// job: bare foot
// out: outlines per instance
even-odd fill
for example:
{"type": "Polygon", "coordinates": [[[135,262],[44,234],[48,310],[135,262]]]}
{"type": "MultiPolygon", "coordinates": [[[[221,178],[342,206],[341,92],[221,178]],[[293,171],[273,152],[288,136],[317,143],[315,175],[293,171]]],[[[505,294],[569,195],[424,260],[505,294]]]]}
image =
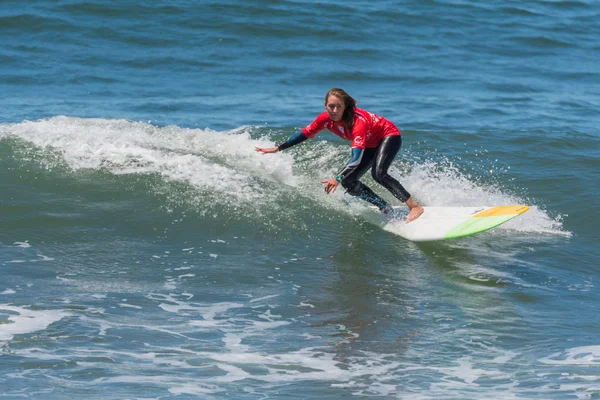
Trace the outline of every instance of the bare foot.
{"type": "Polygon", "coordinates": [[[423,214],[424,210],[422,206],[418,205],[410,209],[409,213],[406,219],[406,223],[409,223],[413,221],[419,217],[423,214]]]}
{"type": "Polygon", "coordinates": [[[406,219],[406,223],[409,223],[418,218],[424,211],[423,207],[421,206],[415,201],[411,198],[410,198],[406,201],[406,205],[410,208],[409,214],[406,219]]]}

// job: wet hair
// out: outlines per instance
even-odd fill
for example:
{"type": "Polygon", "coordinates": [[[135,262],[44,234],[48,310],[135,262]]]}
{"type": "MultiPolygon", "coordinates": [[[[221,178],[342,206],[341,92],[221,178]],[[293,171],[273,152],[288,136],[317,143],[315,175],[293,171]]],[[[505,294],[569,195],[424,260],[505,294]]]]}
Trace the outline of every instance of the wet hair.
{"type": "Polygon", "coordinates": [[[327,93],[325,97],[325,105],[327,105],[328,98],[332,95],[337,97],[344,102],[345,108],[342,118],[345,124],[347,129],[351,132],[353,128],[354,118],[354,110],[356,106],[357,101],[353,98],[345,91],[339,88],[331,88],[327,93]]]}

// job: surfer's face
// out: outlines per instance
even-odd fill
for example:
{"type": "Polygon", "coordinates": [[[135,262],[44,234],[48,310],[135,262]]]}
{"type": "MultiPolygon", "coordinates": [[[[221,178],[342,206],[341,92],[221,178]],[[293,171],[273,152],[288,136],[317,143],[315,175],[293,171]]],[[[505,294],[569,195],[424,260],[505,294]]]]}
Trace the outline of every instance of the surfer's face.
{"type": "Polygon", "coordinates": [[[330,95],[327,99],[326,104],[325,102],[325,107],[330,119],[336,122],[341,120],[344,113],[345,108],[345,104],[341,99],[334,95],[330,95]]]}

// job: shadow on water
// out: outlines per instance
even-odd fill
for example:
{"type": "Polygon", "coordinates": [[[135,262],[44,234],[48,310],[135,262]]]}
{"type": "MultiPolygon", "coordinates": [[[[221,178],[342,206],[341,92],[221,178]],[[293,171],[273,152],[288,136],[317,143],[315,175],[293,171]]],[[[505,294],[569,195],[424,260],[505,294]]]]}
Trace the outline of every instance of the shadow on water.
{"type": "MultiPolygon", "coordinates": [[[[486,240],[469,238],[449,243],[438,242],[422,243],[403,242],[399,247],[397,237],[387,239],[375,232],[375,240],[354,239],[344,246],[338,247],[331,257],[339,278],[331,283],[327,290],[339,307],[338,312],[322,322],[339,325],[336,353],[343,360],[363,350],[400,355],[425,342],[435,342],[444,336],[455,337],[464,335],[465,327],[480,340],[494,342],[517,339],[526,327],[515,305],[520,302],[513,292],[519,291],[519,285],[514,285],[514,277],[505,267],[510,261],[493,252],[486,240]]],[[[448,342],[447,346],[464,346],[448,342]]]]}
{"type": "Polygon", "coordinates": [[[491,267],[486,264],[484,256],[481,253],[481,246],[478,255],[469,244],[469,242],[476,244],[469,238],[457,239],[463,243],[455,242],[446,243],[441,241],[431,242],[415,242],[414,244],[428,260],[430,264],[436,268],[440,276],[443,277],[445,282],[455,285],[473,285],[475,289],[479,287],[500,288],[508,286],[510,282],[500,279],[486,279],[490,273],[497,272],[491,267]]]}
{"type": "Polygon", "coordinates": [[[335,343],[337,355],[341,361],[356,354],[357,351],[375,351],[381,353],[403,354],[410,345],[411,339],[420,336],[422,327],[411,322],[413,312],[423,297],[419,287],[430,285],[427,273],[419,267],[410,269],[410,265],[420,265],[405,246],[395,246],[395,239],[391,242],[381,235],[380,231],[370,225],[361,225],[361,237],[352,237],[336,247],[331,257],[337,276],[326,285],[324,294],[330,303],[330,315],[319,324],[338,326],[335,343]]]}
{"type": "Polygon", "coordinates": [[[432,242],[414,243],[435,270],[442,282],[437,290],[438,295],[454,307],[453,313],[460,315],[463,322],[469,326],[482,337],[488,337],[493,340],[504,335],[505,338],[517,339],[520,333],[527,329],[526,323],[518,309],[519,303],[535,301],[534,297],[522,292],[523,288],[518,277],[514,273],[514,264],[520,261],[508,251],[503,252],[503,246],[513,247],[501,241],[490,242],[485,238],[465,238],[450,242],[432,242]]]}

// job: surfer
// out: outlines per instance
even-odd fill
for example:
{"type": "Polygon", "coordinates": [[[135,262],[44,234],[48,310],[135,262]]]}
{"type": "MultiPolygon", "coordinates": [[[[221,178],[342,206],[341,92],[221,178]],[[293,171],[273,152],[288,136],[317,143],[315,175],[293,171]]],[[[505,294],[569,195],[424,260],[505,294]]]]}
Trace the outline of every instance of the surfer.
{"type": "Polygon", "coordinates": [[[406,219],[407,223],[416,219],[424,212],[423,207],[418,204],[398,181],[388,174],[388,169],[401,147],[401,132],[390,120],[356,107],[357,101],[342,89],[332,88],[327,93],[325,99],[325,111],[318,115],[312,123],[290,137],[286,141],[275,147],[265,148],[256,147],[256,151],[265,154],[278,152],[300,143],[314,136],[325,128],[342,138],[351,141],[351,157],[349,161],[337,176],[323,181],[325,193],[334,193],[340,183],[349,194],[363,199],[376,206],[384,213],[389,213],[393,210],[386,201],[376,194],[366,185],[359,180],[370,168],[374,180],[386,188],[399,200],[409,206],[409,214],[406,219]]]}

